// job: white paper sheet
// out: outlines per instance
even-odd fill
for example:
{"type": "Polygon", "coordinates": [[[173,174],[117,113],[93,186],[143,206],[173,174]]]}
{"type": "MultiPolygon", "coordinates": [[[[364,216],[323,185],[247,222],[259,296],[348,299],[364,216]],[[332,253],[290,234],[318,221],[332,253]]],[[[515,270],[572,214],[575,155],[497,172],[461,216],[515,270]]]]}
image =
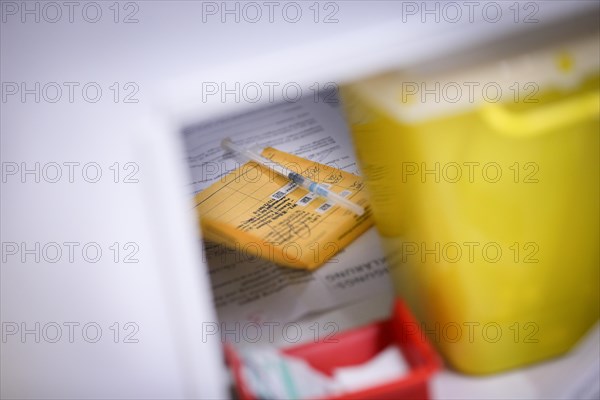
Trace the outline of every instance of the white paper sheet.
{"type": "MultiPolygon", "coordinates": [[[[363,299],[376,293],[392,292],[387,269],[377,232],[372,228],[319,269],[313,272],[283,268],[265,260],[249,257],[241,252],[236,252],[218,244],[205,242],[205,260],[209,266],[216,306],[221,322],[232,324],[237,322],[270,323],[287,323],[309,313],[326,310],[363,299]]],[[[273,147],[354,173],[358,172],[346,125],[338,107],[324,102],[323,98],[310,97],[299,102],[277,104],[267,108],[222,120],[200,124],[183,130],[193,180],[190,184],[190,193],[197,193],[239,165],[238,161],[224,157],[225,152],[220,147],[221,140],[228,136],[244,146],[273,147]]]]}
{"type": "Polygon", "coordinates": [[[357,173],[356,164],[348,134],[347,127],[339,108],[334,104],[325,103],[323,99],[310,97],[297,102],[277,104],[248,113],[216,121],[207,122],[184,128],[183,132],[193,181],[190,184],[190,192],[196,193],[207,187],[221,177],[239,166],[239,161],[223,157],[225,153],[220,146],[221,140],[230,136],[236,143],[246,147],[255,146],[261,148],[269,146],[309,159],[334,166],[352,173],[357,173]]]}

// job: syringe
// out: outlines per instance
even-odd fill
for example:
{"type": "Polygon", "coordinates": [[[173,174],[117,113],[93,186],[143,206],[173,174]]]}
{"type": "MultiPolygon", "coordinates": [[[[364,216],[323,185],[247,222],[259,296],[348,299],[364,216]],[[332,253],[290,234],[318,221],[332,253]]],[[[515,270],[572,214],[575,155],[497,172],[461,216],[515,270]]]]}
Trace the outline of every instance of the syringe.
{"type": "Polygon", "coordinates": [[[279,174],[289,179],[296,184],[319,196],[324,198],[333,203],[337,204],[350,210],[359,216],[364,215],[364,208],[357,204],[343,197],[336,193],[331,191],[326,187],[313,181],[308,178],[297,173],[287,168],[280,164],[268,159],[249,149],[240,147],[232,142],[230,138],[226,138],[220,143],[224,149],[236,152],[257,163],[273,170],[279,174]]]}

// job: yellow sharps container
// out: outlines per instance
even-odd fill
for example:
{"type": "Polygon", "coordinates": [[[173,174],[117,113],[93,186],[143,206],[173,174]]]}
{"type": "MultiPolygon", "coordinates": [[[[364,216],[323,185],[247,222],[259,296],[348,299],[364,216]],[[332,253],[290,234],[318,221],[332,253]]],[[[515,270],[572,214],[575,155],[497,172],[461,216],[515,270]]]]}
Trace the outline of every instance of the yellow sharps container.
{"type": "Polygon", "coordinates": [[[358,158],[371,196],[376,223],[384,241],[397,294],[406,299],[427,334],[453,368],[466,373],[485,374],[519,366],[566,352],[599,318],[599,219],[599,141],[600,83],[599,79],[600,41],[595,37],[490,64],[436,76],[390,73],[341,88],[358,158]]]}

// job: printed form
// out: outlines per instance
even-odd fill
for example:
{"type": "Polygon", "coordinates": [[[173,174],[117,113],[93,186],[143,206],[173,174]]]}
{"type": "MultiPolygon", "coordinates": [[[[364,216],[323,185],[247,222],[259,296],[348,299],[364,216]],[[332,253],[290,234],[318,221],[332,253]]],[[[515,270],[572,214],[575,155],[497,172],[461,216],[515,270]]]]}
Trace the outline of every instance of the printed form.
{"type": "Polygon", "coordinates": [[[345,198],[364,207],[366,211],[360,216],[349,210],[312,193],[266,166],[253,161],[247,162],[195,196],[195,206],[205,239],[223,244],[234,250],[270,260],[281,266],[313,270],[319,267],[373,226],[373,219],[368,204],[369,200],[361,178],[348,172],[267,147],[261,154],[268,160],[303,175],[345,198]]]}
{"type": "MultiPolygon", "coordinates": [[[[205,261],[209,268],[216,308],[222,322],[268,322],[287,323],[307,314],[336,308],[384,292],[392,293],[387,267],[377,233],[371,228],[315,271],[297,270],[279,266],[270,261],[205,240],[205,261]]],[[[240,166],[239,161],[225,156],[225,152],[220,145],[222,138],[229,137],[241,146],[262,148],[271,146],[283,151],[355,174],[358,170],[349,138],[346,124],[337,105],[323,103],[324,99],[310,97],[294,103],[283,103],[218,121],[207,122],[185,128],[183,132],[192,179],[189,188],[192,195],[198,193],[240,166]]]]}

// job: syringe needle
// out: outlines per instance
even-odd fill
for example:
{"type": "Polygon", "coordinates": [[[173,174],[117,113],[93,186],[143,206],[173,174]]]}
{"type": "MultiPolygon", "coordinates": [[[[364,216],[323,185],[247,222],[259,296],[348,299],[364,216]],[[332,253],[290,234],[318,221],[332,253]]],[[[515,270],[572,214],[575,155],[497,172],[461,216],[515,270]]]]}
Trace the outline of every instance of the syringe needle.
{"type": "Polygon", "coordinates": [[[221,146],[225,149],[238,153],[255,162],[267,168],[272,169],[279,174],[287,178],[298,185],[317,195],[326,199],[331,202],[339,205],[351,211],[360,216],[365,213],[363,207],[349,200],[330,190],[326,187],[313,181],[308,178],[289,169],[280,164],[270,160],[251,150],[239,146],[233,143],[230,138],[226,138],[221,142],[221,146]]]}

